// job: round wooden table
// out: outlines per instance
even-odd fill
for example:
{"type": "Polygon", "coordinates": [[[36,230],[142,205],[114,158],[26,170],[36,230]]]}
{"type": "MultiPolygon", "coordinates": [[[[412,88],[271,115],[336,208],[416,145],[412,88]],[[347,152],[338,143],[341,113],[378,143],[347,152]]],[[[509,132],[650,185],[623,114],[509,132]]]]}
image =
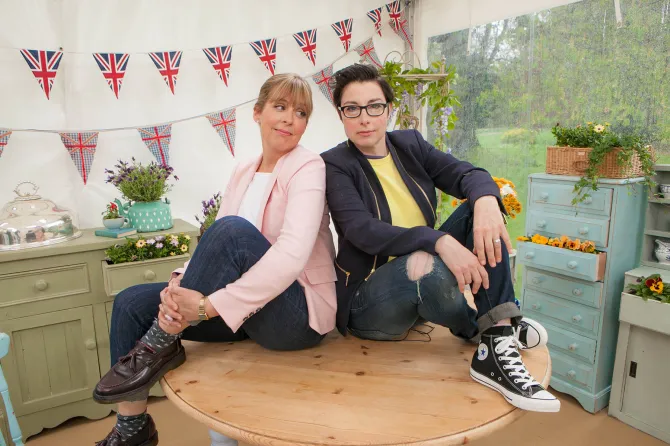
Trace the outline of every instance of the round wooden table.
{"type": "MultiPolygon", "coordinates": [[[[414,342],[373,342],[331,332],[317,348],[294,352],[275,352],[266,350],[251,341],[237,343],[211,344],[184,342],[187,353],[186,363],[165,375],[161,383],[166,396],[183,411],[214,430],[248,445],[286,446],[305,445],[461,445],[506,426],[524,413],[508,404],[501,395],[473,381],[469,375],[470,362],[476,346],[461,341],[444,328],[436,327],[429,337],[413,333],[414,342]]],[[[546,348],[523,352],[524,361],[532,375],[546,387],[551,375],[551,361],[546,348]]]]}

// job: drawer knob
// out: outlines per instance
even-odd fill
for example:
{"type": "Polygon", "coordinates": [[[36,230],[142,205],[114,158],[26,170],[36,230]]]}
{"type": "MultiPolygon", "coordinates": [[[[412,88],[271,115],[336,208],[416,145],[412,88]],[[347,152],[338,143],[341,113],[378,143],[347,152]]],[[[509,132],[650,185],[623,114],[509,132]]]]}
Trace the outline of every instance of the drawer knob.
{"type": "Polygon", "coordinates": [[[156,277],[156,273],[151,270],[146,270],[144,274],[144,278],[149,281],[154,280],[156,277]]]}
{"type": "Polygon", "coordinates": [[[575,296],[581,296],[583,293],[582,289],[576,288],[572,290],[572,294],[575,296]]]}
{"type": "Polygon", "coordinates": [[[589,230],[588,226],[584,226],[586,227],[583,227],[578,230],[579,234],[583,235],[587,235],[589,231],[589,230]]]}
{"type": "Polygon", "coordinates": [[[43,291],[47,289],[48,287],[48,282],[42,279],[41,279],[35,282],[35,288],[40,291],[43,291]]]}
{"type": "Polygon", "coordinates": [[[538,284],[542,283],[543,279],[539,277],[536,277],[532,278],[532,283],[534,284],[538,284]]]}
{"type": "Polygon", "coordinates": [[[545,220],[539,220],[536,225],[537,227],[542,229],[546,227],[547,224],[545,220]]]}
{"type": "Polygon", "coordinates": [[[573,351],[577,350],[578,346],[576,343],[575,343],[568,345],[568,349],[571,351],[573,351]]]}
{"type": "Polygon", "coordinates": [[[541,304],[537,303],[533,303],[532,305],[532,309],[537,310],[539,310],[541,308],[541,304]]]}
{"type": "Polygon", "coordinates": [[[529,252],[525,254],[525,257],[528,259],[533,259],[535,256],[534,252],[529,252]]]}
{"type": "Polygon", "coordinates": [[[568,370],[567,376],[572,379],[575,379],[576,375],[576,372],[574,370],[570,370],[569,372],[568,370]]]}
{"type": "Polygon", "coordinates": [[[579,314],[574,316],[573,315],[572,320],[573,322],[578,323],[582,320],[582,318],[579,314]]]}
{"type": "Polygon", "coordinates": [[[544,192],[540,194],[540,200],[543,201],[547,201],[549,198],[549,194],[546,192],[544,192]]]}
{"type": "Polygon", "coordinates": [[[97,346],[97,344],[95,340],[93,339],[89,339],[85,341],[85,346],[87,350],[94,350],[97,346]]]}
{"type": "Polygon", "coordinates": [[[591,196],[587,197],[583,200],[583,204],[588,205],[592,204],[593,200],[591,196]]]}
{"type": "Polygon", "coordinates": [[[567,263],[567,267],[570,269],[576,269],[578,265],[578,262],[576,261],[571,261],[567,263]]]}

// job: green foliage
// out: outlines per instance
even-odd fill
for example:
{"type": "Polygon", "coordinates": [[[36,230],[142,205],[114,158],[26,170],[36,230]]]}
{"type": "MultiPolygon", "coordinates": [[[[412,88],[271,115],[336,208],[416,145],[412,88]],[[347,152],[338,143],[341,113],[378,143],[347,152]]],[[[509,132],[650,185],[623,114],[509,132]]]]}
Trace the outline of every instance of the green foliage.
{"type": "Polygon", "coordinates": [[[650,147],[640,135],[634,133],[620,135],[610,131],[608,122],[603,125],[590,122],[586,126],[562,127],[558,124],[552,129],[558,146],[564,146],[586,148],[592,148],[589,154],[588,166],[584,174],[574,186],[575,196],[572,201],[575,205],[591,195],[586,191],[598,189],[599,169],[608,153],[615,149],[619,149],[617,155],[617,165],[625,166],[630,164],[634,155],[638,155],[641,165],[644,185],[651,190],[655,185],[653,178],[655,174],[654,167],[654,157],[650,147]]]}
{"type": "Polygon", "coordinates": [[[106,211],[105,210],[102,214],[104,219],[115,219],[120,217],[118,210],[118,206],[113,202],[111,202],[107,204],[106,211]]]}
{"type": "Polygon", "coordinates": [[[134,238],[126,238],[125,243],[118,243],[109,248],[105,252],[107,261],[111,264],[115,264],[140,261],[179,255],[187,253],[190,246],[190,236],[181,233],[179,234],[169,234],[158,236],[151,238],[140,237],[134,238]]]}
{"type": "Polygon", "coordinates": [[[138,202],[151,202],[160,200],[162,196],[171,190],[172,186],[167,183],[171,176],[178,181],[178,176],[174,175],[172,167],[151,162],[148,166],[144,166],[136,161],[133,156],[131,164],[121,160],[115,165],[117,172],[108,169],[104,169],[108,176],[105,183],[112,183],[128,200],[138,202]]]}
{"type": "Polygon", "coordinates": [[[500,141],[504,144],[520,144],[527,143],[534,144],[536,140],[535,133],[527,129],[521,128],[516,128],[508,131],[503,134],[500,141]]]}
{"type": "Polygon", "coordinates": [[[640,297],[645,300],[652,299],[664,303],[670,303],[670,287],[663,282],[659,274],[655,274],[642,278],[638,278],[637,283],[629,285],[630,286],[629,293],[640,297]]]}

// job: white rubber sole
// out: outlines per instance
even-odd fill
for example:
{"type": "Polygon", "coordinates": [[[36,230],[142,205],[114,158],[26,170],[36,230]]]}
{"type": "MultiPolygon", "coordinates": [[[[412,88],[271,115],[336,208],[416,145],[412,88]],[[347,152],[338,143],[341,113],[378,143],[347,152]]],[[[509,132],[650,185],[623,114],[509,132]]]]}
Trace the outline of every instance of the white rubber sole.
{"type": "Polygon", "coordinates": [[[556,399],[537,399],[527,398],[509,391],[505,388],[497,383],[492,381],[488,378],[480,374],[471,368],[470,371],[470,375],[475,381],[492,389],[500,393],[510,404],[523,410],[538,412],[560,412],[560,400],[556,399]]]}
{"type": "Polygon", "coordinates": [[[540,343],[536,346],[525,348],[527,347],[521,347],[522,350],[531,350],[535,348],[539,348],[547,345],[548,338],[548,334],[545,328],[538,322],[530,318],[524,317],[522,320],[526,321],[529,325],[536,329],[539,335],[540,343]]]}

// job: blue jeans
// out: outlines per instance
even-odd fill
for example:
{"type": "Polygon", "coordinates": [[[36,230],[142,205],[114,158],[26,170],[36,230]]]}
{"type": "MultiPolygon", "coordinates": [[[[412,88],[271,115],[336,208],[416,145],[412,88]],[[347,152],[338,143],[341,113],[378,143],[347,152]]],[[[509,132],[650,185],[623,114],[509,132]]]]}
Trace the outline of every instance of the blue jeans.
{"type": "MultiPolygon", "coordinates": [[[[296,281],[286,290],[268,303],[257,313],[245,321],[237,332],[233,333],[220,316],[186,328],[183,332],[183,339],[204,342],[224,342],[239,341],[250,338],[265,348],[276,350],[299,350],[317,345],[324,337],[309,326],[307,303],[302,286],[296,281]]],[[[181,280],[181,287],[195,290],[207,296],[233,282],[249,269],[267,252],[271,245],[256,227],[243,218],[232,216],[219,219],[204,233],[181,280]]],[[[157,317],[161,291],[166,287],[167,283],[135,285],[116,295],[112,315],[110,334],[111,364],[115,364],[120,356],[127,354],[149,329],[157,317]]]]}
{"type": "MultiPolygon", "coordinates": [[[[521,313],[516,305],[507,248],[502,242],[502,261],[492,268],[487,263],[486,267],[489,277],[489,289],[480,288],[474,296],[476,311],[470,307],[458,287],[457,280],[438,255],[433,256],[433,266],[431,271],[417,280],[409,280],[407,264],[411,254],[399,257],[381,266],[355,293],[351,308],[348,329],[356,337],[375,340],[403,340],[420,318],[432,323],[448,327],[454,335],[469,340],[477,338],[479,334],[505,318],[512,318],[515,325],[521,318],[521,313]]],[[[468,203],[455,210],[439,230],[449,234],[470,250],[474,248],[473,235],[473,214],[468,203]]]]}

